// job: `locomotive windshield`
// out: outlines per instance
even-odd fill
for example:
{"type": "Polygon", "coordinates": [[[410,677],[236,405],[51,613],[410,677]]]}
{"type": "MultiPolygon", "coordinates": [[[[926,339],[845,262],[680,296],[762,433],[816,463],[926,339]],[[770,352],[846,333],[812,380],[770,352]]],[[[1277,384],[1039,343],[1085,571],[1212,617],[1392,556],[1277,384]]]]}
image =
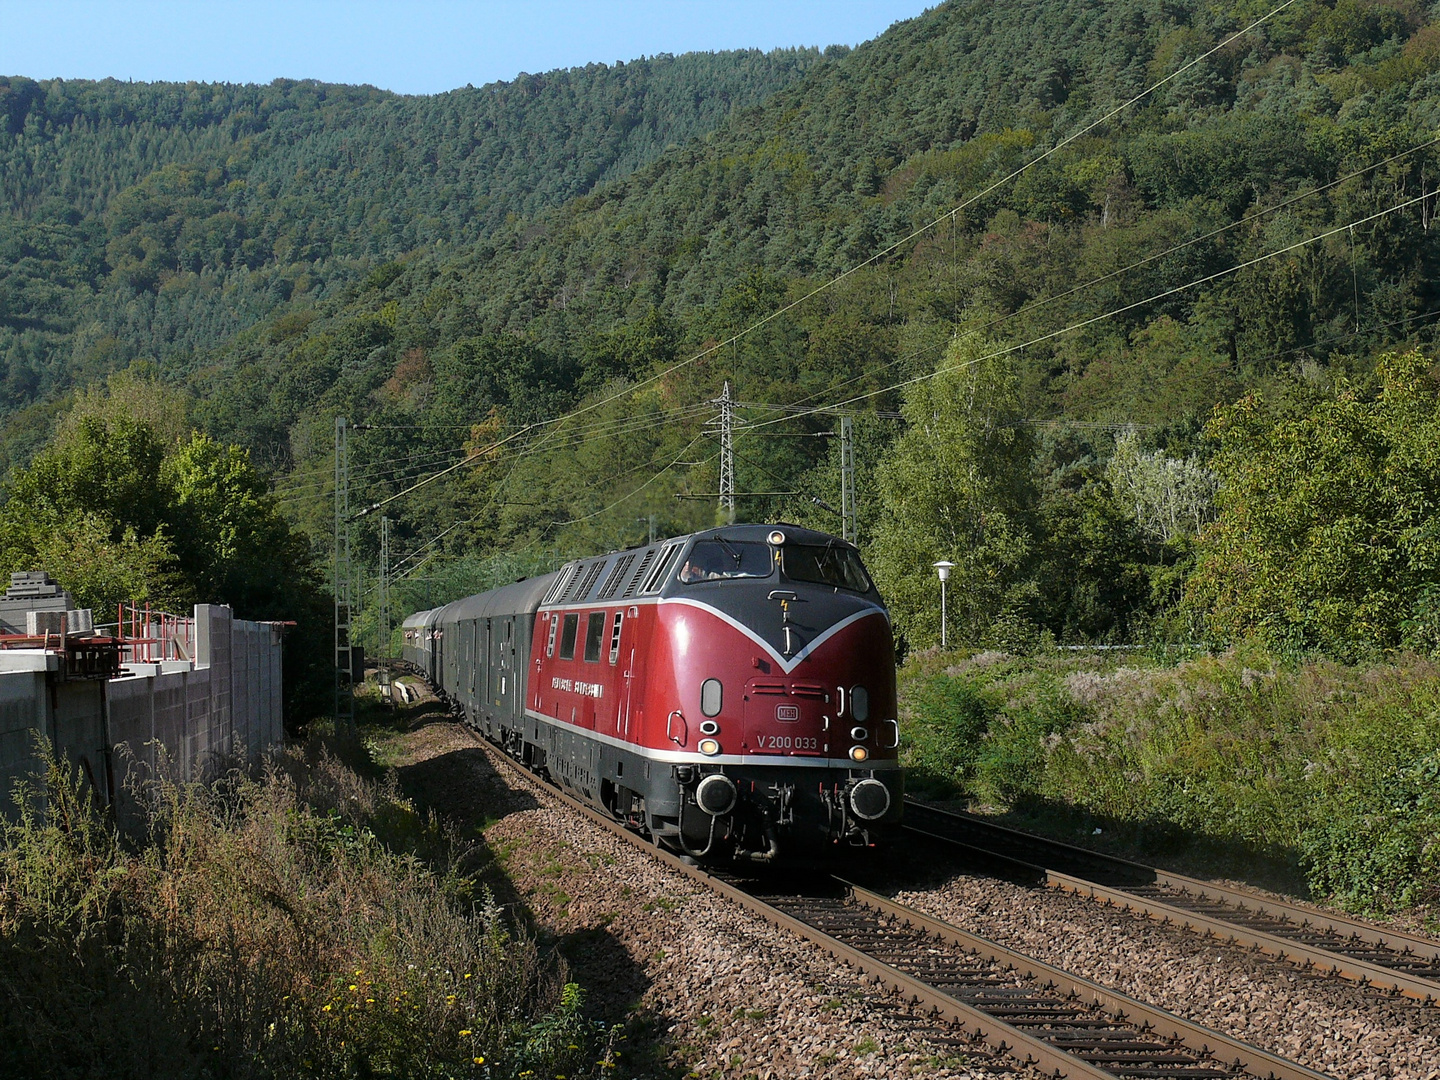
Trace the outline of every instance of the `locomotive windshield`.
{"type": "Polygon", "coordinates": [[[857,552],[850,548],[831,545],[786,544],[783,549],[782,559],[785,575],[792,580],[820,584],[862,592],[870,591],[871,583],[857,552]]]}
{"type": "Polygon", "coordinates": [[[769,577],[773,569],[773,555],[770,545],[763,543],[716,539],[696,541],[678,574],[679,581],[686,584],[715,580],[769,577]]]}

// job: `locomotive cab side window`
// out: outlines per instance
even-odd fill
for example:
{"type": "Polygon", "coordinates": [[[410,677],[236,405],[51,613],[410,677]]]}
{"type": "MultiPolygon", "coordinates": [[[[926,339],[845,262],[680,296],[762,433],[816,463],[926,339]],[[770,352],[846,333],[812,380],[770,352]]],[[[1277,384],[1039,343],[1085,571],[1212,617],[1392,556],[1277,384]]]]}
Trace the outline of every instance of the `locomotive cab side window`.
{"type": "Polygon", "coordinates": [[[773,571],[773,552],[769,544],[744,541],[717,539],[696,541],[680,568],[678,579],[681,583],[692,584],[709,581],[745,578],[767,578],[773,571]]]}
{"type": "Polygon", "coordinates": [[[564,616],[561,634],[560,658],[567,660],[573,659],[575,654],[575,648],[578,626],[578,613],[569,613],[564,616]]]}
{"type": "Polygon", "coordinates": [[[640,590],[643,595],[658,591],[672,562],[683,544],[673,543],[666,546],[662,551],[659,559],[649,574],[640,590]]]}
{"type": "Polygon", "coordinates": [[[624,617],[624,612],[618,611],[614,613],[611,635],[609,657],[609,662],[612,666],[617,663],[621,644],[621,634],[624,617]]]}
{"type": "Polygon", "coordinates": [[[588,617],[584,656],[585,662],[599,662],[605,628],[606,612],[593,612],[588,617]]]}

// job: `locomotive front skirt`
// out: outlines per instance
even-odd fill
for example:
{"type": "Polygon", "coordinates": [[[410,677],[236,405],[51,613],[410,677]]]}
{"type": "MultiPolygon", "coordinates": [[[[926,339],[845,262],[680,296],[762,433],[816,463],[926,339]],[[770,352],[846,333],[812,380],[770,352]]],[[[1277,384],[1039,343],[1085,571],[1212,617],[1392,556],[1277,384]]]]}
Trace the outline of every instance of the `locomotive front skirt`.
{"type": "Polygon", "coordinates": [[[900,822],[904,779],[898,767],[894,649],[888,615],[853,546],[833,536],[792,526],[739,525],[704,532],[566,565],[558,572],[414,614],[404,622],[405,656],[470,723],[511,755],[666,846],[699,858],[775,861],[823,853],[839,845],[870,846],[900,822]]]}

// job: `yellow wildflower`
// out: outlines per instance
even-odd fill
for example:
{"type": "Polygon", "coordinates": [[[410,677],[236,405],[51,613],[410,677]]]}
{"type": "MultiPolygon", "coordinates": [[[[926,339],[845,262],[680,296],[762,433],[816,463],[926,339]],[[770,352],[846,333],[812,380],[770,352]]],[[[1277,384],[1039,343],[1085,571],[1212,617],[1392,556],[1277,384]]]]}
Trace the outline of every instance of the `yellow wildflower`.
{"type": "Polygon", "coordinates": [[[463,1037],[472,1035],[472,1029],[464,1029],[459,1031],[459,1035],[463,1037]]]}

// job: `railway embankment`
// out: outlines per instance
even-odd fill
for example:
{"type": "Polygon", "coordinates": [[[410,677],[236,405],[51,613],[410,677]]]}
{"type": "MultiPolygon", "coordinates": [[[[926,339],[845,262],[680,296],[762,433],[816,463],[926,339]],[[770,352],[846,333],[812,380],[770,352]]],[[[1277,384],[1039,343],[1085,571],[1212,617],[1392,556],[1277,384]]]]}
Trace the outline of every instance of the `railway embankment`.
{"type": "Polygon", "coordinates": [[[582,1076],[603,1074],[605,1044],[583,1017],[563,964],[547,954],[476,884],[470,868],[487,861],[483,847],[424,814],[395,787],[344,764],[320,741],[273,758],[262,776],[231,772],[211,786],[152,778],[134,797],[147,815],[143,827],[121,838],[81,770],[52,761],[49,774],[18,790],[18,813],[0,824],[0,1075],[37,1078],[100,1075],[117,1078],[416,1077],[582,1076]]]}
{"type": "Polygon", "coordinates": [[[1024,828],[1202,877],[1234,880],[1394,922],[1399,927],[1434,936],[1440,925],[1440,665],[1412,654],[1351,665],[1239,647],[1225,653],[1162,663],[1149,654],[1118,651],[1016,654],[992,650],[912,655],[900,672],[903,753],[911,792],[928,801],[967,805],[1024,828]]]}
{"type": "MultiPolygon", "coordinates": [[[[950,993],[1004,1016],[1067,1048],[1084,1044],[1087,1061],[1115,1058],[1095,1075],[1150,1075],[1134,1058],[1155,1052],[1150,1021],[1129,1015],[1155,1005],[1183,1023],[1200,1024],[1155,1057],[1177,1068],[1199,1047],[1195,1076],[1267,1075],[1263,1061],[1234,1070],[1224,1036],[1269,1052],[1290,1073],[1360,1080],[1438,1080],[1440,1007],[1311,972],[1065,894],[970,872],[917,835],[885,856],[853,867],[855,877],[899,898],[913,913],[869,924],[854,900],[826,899],[824,881],[779,878],[805,895],[780,899],[780,909],[825,931],[803,935],[703,876],[681,873],[528,777],[467,728],[434,716],[409,722],[371,744],[414,797],[447,808],[462,830],[480,829],[493,860],[488,869],[546,945],[565,957],[573,978],[587,986],[591,1016],[621,1053],[618,1076],[986,1076],[1005,1063],[986,1051],[1014,1040],[985,1031],[988,1047],[966,1042],[966,1024],[940,1032],[927,1014],[934,992],[922,989],[917,1008],[858,978],[842,953],[860,947],[862,966],[886,984],[892,964],[934,986],[979,981],[950,993]],[[1030,990],[1008,960],[986,975],[977,954],[950,949],[914,921],[925,914],[1072,976],[1092,980],[1100,997],[1115,991],[1135,1000],[1083,1030],[1090,991],[1046,993],[1044,974],[1030,990]],[[837,933],[849,944],[825,944],[824,935],[837,933]]],[[[760,881],[760,896],[781,886],[760,881]]]]}

